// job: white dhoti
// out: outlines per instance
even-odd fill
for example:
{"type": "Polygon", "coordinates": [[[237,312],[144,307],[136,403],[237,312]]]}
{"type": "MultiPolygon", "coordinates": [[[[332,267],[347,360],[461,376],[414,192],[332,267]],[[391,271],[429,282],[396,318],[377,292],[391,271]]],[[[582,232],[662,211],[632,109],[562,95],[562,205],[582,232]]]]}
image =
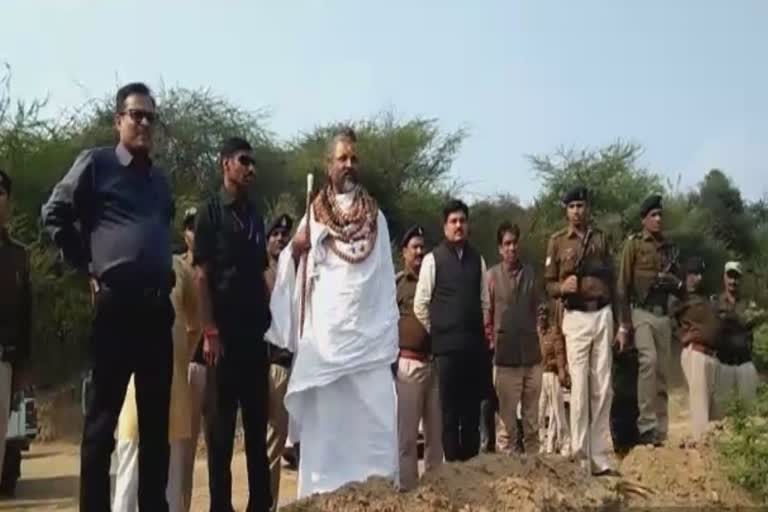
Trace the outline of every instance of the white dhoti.
{"type": "Polygon", "coordinates": [[[332,491],[349,482],[363,481],[372,476],[383,476],[395,480],[398,460],[396,417],[396,399],[392,375],[389,368],[381,368],[345,376],[328,385],[310,390],[296,398],[295,408],[301,408],[303,416],[299,435],[302,441],[298,483],[298,496],[303,497],[316,493],[332,491]]]}
{"type": "MultiPolygon", "coordinates": [[[[291,254],[291,243],[281,255],[278,264],[276,282],[271,300],[272,325],[265,337],[269,342],[292,351],[296,355],[284,402],[291,419],[290,437],[301,441],[298,498],[321,492],[330,492],[349,482],[361,482],[374,475],[396,480],[398,463],[396,394],[390,366],[398,357],[398,313],[395,295],[395,282],[388,229],[384,216],[378,211],[376,244],[368,257],[356,264],[345,261],[327,247],[328,228],[312,219],[310,227],[312,249],[296,270],[291,254]],[[303,334],[299,337],[299,327],[302,267],[307,264],[308,290],[303,334]]],[[[346,196],[338,196],[339,205],[344,208],[346,196]]],[[[298,229],[304,229],[302,220],[298,229]]]]}

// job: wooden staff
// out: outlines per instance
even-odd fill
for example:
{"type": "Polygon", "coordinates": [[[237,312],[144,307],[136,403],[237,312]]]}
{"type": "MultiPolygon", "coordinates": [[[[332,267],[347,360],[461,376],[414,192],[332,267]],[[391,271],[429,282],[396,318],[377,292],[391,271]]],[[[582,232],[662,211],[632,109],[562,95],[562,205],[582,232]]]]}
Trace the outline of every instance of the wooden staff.
{"type": "MultiPolygon", "coordinates": [[[[307,281],[308,253],[304,255],[304,264],[302,268],[301,279],[300,316],[300,324],[299,328],[300,340],[303,335],[303,331],[305,318],[305,314],[307,290],[307,281]]],[[[305,209],[305,230],[307,242],[310,240],[311,203],[313,187],[313,174],[311,171],[307,176],[306,204],[305,209]]]]}

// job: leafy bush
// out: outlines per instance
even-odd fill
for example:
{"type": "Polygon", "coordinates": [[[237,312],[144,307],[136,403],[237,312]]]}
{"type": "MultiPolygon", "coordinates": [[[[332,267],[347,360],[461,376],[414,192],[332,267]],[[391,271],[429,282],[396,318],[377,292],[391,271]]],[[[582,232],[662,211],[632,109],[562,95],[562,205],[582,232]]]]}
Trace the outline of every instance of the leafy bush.
{"type": "Polygon", "coordinates": [[[732,480],[758,496],[764,500],[768,500],[768,386],[761,386],[755,404],[749,408],[739,401],[732,402],[729,410],[726,433],[719,442],[719,447],[724,468],[732,480]]]}

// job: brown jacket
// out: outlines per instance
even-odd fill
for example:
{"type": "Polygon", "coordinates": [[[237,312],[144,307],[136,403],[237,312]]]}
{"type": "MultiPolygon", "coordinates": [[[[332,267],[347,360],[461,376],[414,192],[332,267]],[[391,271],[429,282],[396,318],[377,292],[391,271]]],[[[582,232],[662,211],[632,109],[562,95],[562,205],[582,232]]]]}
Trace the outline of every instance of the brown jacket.
{"type": "Polygon", "coordinates": [[[674,315],[680,327],[680,338],[682,346],[686,346],[692,343],[705,346],[714,351],[717,350],[721,329],[721,324],[716,305],[706,297],[698,294],[692,294],[685,297],[675,308],[674,315]]]}
{"type": "Polygon", "coordinates": [[[567,361],[564,336],[558,328],[550,327],[540,333],[539,337],[541,347],[543,371],[548,372],[559,373],[560,370],[567,371],[567,361]]]}
{"type": "Polygon", "coordinates": [[[567,373],[567,355],[564,337],[561,330],[562,314],[562,304],[558,301],[551,301],[554,305],[550,310],[548,326],[544,329],[539,326],[538,331],[541,349],[543,371],[558,373],[561,369],[567,373]]]}

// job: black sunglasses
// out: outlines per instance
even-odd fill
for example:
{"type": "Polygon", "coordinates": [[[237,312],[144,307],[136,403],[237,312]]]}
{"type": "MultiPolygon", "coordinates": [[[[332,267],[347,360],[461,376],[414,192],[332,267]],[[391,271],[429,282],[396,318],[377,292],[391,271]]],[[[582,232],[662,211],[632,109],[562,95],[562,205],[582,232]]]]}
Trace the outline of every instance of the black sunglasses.
{"type": "Polygon", "coordinates": [[[250,156],[246,155],[240,155],[237,159],[240,164],[244,166],[255,166],[256,162],[254,158],[250,156]]]}
{"type": "Polygon", "coordinates": [[[154,124],[157,119],[157,114],[153,112],[143,110],[135,109],[129,109],[126,111],[120,112],[120,115],[128,115],[132,120],[138,124],[142,123],[145,118],[148,124],[154,124]]]}

